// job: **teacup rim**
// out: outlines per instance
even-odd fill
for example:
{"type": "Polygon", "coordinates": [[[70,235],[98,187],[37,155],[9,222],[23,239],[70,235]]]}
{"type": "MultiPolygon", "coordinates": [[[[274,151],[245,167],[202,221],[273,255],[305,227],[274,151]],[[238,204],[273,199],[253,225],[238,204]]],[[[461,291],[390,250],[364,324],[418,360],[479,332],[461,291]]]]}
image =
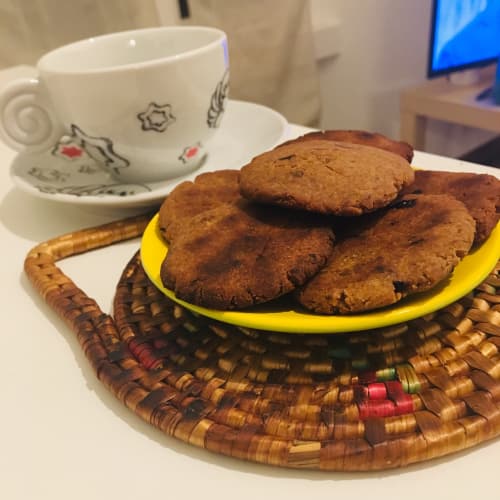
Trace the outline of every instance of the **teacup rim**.
{"type": "Polygon", "coordinates": [[[188,58],[197,53],[201,54],[206,51],[212,50],[214,46],[219,46],[227,37],[226,33],[222,30],[214,27],[197,25],[184,26],[170,25],[119,31],[81,39],[58,47],[42,55],[38,61],[36,66],[39,71],[47,73],[57,74],[76,75],[99,74],[113,72],[127,71],[156,65],[160,62],[165,63],[182,60],[188,58]],[[219,35],[216,39],[200,47],[188,50],[179,54],[169,56],[159,57],[146,61],[118,65],[106,67],[86,69],[55,69],[50,67],[49,61],[61,53],[73,50],[79,46],[83,46],[95,41],[118,37],[136,36],[145,33],[168,31],[199,31],[201,30],[215,33],[219,35]]]}

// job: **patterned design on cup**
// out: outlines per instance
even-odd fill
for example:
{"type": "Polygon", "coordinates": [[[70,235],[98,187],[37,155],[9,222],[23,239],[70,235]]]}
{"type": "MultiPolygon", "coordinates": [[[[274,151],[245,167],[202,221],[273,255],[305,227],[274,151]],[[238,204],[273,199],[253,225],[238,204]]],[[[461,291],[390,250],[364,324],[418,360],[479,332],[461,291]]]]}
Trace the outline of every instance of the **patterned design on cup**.
{"type": "Polygon", "coordinates": [[[78,165],[77,171],[82,174],[91,175],[98,171],[102,171],[102,168],[98,167],[93,161],[87,162],[86,160],[92,160],[85,151],[69,136],[65,136],[52,148],[51,153],[54,156],[69,162],[77,163],[78,165]]]}
{"type": "Polygon", "coordinates": [[[63,156],[67,158],[73,153],[77,158],[77,149],[81,147],[93,160],[109,169],[115,174],[120,175],[122,169],[128,167],[130,162],[116,153],[113,148],[113,143],[109,138],[101,137],[94,137],[86,134],[76,125],[72,123],[71,128],[71,135],[63,137],[55,146],[51,153],[56,156],[63,156]]]}
{"type": "Polygon", "coordinates": [[[222,78],[218,83],[210,101],[209,109],[207,115],[207,123],[209,128],[218,128],[223,114],[225,110],[225,104],[229,89],[229,70],[226,70],[222,78]]]}
{"type": "Polygon", "coordinates": [[[169,126],[175,122],[176,120],[172,113],[171,104],[159,105],[154,102],[150,102],[146,111],[142,112],[137,115],[138,119],[142,122],[141,128],[145,131],[165,132],[169,126]]]}
{"type": "Polygon", "coordinates": [[[201,142],[197,142],[196,144],[186,147],[184,149],[180,156],[178,158],[181,162],[185,164],[189,162],[199,158],[199,154],[202,148],[202,146],[201,142]]]}
{"type": "Polygon", "coordinates": [[[62,158],[69,161],[75,161],[83,157],[85,154],[84,150],[75,143],[71,138],[66,136],[59,141],[54,147],[51,152],[55,156],[62,158]]]}

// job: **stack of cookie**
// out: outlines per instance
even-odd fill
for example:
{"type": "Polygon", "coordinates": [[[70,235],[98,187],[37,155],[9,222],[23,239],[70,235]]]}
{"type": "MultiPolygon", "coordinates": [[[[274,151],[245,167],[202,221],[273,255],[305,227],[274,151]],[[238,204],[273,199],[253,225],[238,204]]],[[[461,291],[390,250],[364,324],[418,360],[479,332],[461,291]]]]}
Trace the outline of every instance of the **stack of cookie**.
{"type": "Polygon", "coordinates": [[[500,213],[500,182],[493,176],[415,170],[410,166],[414,150],[408,145],[377,134],[358,131],[328,131],[310,133],[258,156],[240,170],[224,170],[199,175],[193,182],[183,182],[175,188],[159,209],[159,227],[170,248],[161,268],[161,281],[181,299],[200,306],[225,310],[243,309],[287,296],[312,313],[341,314],[358,313],[391,305],[411,294],[428,290],[446,278],[474,244],[483,242],[497,223],[500,213]]]}

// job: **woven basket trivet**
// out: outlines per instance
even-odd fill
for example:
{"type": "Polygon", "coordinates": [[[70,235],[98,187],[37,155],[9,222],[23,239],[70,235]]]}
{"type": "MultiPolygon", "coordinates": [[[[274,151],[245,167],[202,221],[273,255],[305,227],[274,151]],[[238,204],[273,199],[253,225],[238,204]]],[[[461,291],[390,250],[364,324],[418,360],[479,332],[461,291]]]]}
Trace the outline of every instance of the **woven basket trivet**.
{"type": "Polygon", "coordinates": [[[500,263],[482,284],[461,300],[433,314],[389,328],[341,335],[291,335],[241,329],[192,315],[160,293],[146,277],[137,254],[129,262],[120,278],[114,302],[114,318],[102,312],[97,303],[82,291],[54,264],[59,259],[141,235],[150,217],[142,216],[66,235],[38,245],[27,256],[24,269],[37,290],[74,331],[99,380],[125,405],[168,435],[219,454],[262,463],[288,467],[343,471],[385,469],[427,460],[476,445],[500,434],[500,288],[500,263]]]}

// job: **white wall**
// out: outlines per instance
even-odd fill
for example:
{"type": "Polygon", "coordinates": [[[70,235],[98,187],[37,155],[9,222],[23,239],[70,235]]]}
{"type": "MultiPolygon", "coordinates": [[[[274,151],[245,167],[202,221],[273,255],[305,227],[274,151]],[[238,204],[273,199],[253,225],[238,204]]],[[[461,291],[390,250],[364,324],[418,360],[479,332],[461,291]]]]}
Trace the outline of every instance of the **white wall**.
{"type": "MultiPolygon", "coordinates": [[[[320,61],[322,102],[323,101],[321,128],[355,128],[380,132],[395,138],[399,137],[399,94],[402,89],[422,83],[426,80],[426,71],[431,0],[311,0],[313,24],[335,19],[339,24],[337,41],[339,54],[333,58],[320,61]]],[[[466,152],[495,135],[486,132],[430,120],[426,142],[426,151],[452,156],[457,156],[466,152]]]]}

